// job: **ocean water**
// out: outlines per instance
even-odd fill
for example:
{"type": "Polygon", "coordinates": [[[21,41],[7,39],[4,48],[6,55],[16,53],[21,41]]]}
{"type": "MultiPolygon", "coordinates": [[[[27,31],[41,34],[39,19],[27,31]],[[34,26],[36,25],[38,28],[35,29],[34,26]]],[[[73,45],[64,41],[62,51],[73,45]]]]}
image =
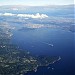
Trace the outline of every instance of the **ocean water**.
{"type": "MultiPolygon", "coordinates": [[[[11,39],[11,42],[16,45],[18,45],[22,50],[26,50],[28,51],[34,55],[39,55],[54,56],[60,56],[61,58],[61,60],[55,63],[45,67],[38,67],[38,68],[37,72],[32,71],[27,73],[27,74],[24,75],[75,75],[74,72],[75,74],[74,69],[75,71],[75,52],[74,48],[75,42],[74,44],[75,38],[74,40],[75,36],[75,33],[68,30],[64,30],[59,28],[42,28],[31,30],[21,31],[17,30],[21,28],[22,27],[23,27],[21,23],[11,24],[11,22],[9,22],[10,25],[16,27],[16,29],[12,30],[13,35],[11,39]],[[52,44],[54,46],[52,46],[48,44],[52,44]]],[[[45,13],[49,16],[53,16],[56,17],[54,16],[58,17],[60,15],[63,17],[65,17],[65,16],[62,15],[65,15],[66,15],[68,11],[67,10],[66,14],[64,14],[64,13],[63,9],[61,12],[57,12],[58,10],[54,13],[52,12],[51,14],[49,10],[49,12],[43,12],[45,13]],[[63,11],[63,14],[60,13],[63,11]]],[[[18,11],[14,12],[16,11],[4,11],[0,10],[4,13],[6,12],[11,13],[27,13],[31,14],[33,13],[33,14],[37,12],[29,12],[22,11],[16,12],[18,11]]],[[[2,17],[0,20],[4,19],[3,20],[5,21],[5,19],[7,20],[7,18],[5,18],[2,17]]],[[[73,14],[71,17],[73,18],[73,14]]],[[[42,13],[41,11],[40,13],[42,13]]],[[[68,17],[67,15],[66,18],[67,17],[68,17]]]]}
{"type": "Polygon", "coordinates": [[[52,29],[48,28],[42,28],[38,29],[25,31],[18,31],[17,29],[13,31],[12,43],[17,44],[20,48],[24,50],[28,50],[30,52],[34,55],[41,55],[56,56],[60,56],[61,58],[62,59],[54,64],[50,65],[46,67],[39,67],[37,72],[36,73],[34,72],[29,72],[26,74],[24,75],[74,75],[74,37],[75,33],[65,30],[60,29],[56,29],[50,28],[52,29]],[[49,45],[50,44],[54,45],[53,46],[53,47],[49,45]],[[49,69],[47,68],[50,67],[49,69]]]}

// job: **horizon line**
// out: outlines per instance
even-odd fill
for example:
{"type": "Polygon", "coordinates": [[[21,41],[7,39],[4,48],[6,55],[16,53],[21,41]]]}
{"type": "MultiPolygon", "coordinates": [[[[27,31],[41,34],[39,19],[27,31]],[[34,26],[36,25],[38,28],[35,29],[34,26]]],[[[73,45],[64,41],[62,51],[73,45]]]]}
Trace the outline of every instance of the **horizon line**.
{"type": "Polygon", "coordinates": [[[7,4],[3,4],[5,5],[0,5],[1,6],[54,6],[52,5],[56,6],[60,6],[64,5],[62,6],[69,5],[75,5],[75,4],[52,4],[48,5],[50,4],[46,5],[48,4],[44,5],[27,5],[15,4],[12,5],[11,3],[11,5],[7,4]]]}

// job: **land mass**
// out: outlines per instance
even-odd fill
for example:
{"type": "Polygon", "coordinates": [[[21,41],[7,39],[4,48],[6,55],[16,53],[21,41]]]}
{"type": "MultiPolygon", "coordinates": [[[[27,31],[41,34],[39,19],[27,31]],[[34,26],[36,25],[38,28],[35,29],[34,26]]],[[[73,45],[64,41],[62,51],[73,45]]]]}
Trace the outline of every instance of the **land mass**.
{"type": "Polygon", "coordinates": [[[0,23],[0,75],[22,75],[30,71],[37,71],[37,68],[40,66],[48,66],[50,64],[56,63],[55,62],[60,60],[60,57],[58,56],[52,56],[54,57],[46,56],[34,56],[29,52],[25,50],[20,49],[18,46],[14,45],[10,42],[10,40],[13,34],[12,35],[11,30],[14,28],[11,28],[9,24],[5,23],[0,23]]]}

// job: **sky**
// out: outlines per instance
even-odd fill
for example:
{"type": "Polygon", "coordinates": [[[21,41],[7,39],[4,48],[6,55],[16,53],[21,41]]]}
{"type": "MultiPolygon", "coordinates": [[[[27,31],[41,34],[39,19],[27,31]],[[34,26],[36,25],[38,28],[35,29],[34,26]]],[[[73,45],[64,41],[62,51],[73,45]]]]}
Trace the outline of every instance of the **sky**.
{"type": "Polygon", "coordinates": [[[63,5],[74,4],[74,0],[0,0],[0,5],[23,5],[36,6],[49,5],[63,5]]]}

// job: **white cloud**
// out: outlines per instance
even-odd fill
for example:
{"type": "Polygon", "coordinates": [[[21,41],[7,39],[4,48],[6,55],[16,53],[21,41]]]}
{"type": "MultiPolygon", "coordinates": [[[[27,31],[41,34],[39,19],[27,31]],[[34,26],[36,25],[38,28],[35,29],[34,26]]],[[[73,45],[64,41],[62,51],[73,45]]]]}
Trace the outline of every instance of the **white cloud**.
{"type": "Polygon", "coordinates": [[[35,14],[20,14],[16,15],[19,17],[23,17],[34,18],[38,18],[43,19],[41,18],[45,18],[49,17],[45,14],[41,14],[37,13],[38,14],[33,15],[35,14]]]}
{"type": "Polygon", "coordinates": [[[32,18],[40,18],[41,19],[49,17],[45,14],[38,14],[40,13],[32,14],[17,14],[7,13],[3,13],[5,14],[0,13],[0,16],[15,16],[19,17],[32,18]]]}
{"type": "Polygon", "coordinates": [[[1,15],[5,16],[14,16],[16,14],[8,13],[5,13],[1,15]]]}

